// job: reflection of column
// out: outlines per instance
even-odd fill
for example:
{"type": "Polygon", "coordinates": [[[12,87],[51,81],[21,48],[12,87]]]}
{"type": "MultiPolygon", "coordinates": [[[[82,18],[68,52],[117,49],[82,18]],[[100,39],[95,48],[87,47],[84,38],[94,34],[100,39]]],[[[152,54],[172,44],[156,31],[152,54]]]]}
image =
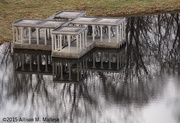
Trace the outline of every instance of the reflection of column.
{"type": "Polygon", "coordinates": [[[36,33],[37,39],[37,43],[39,46],[39,28],[36,28],[36,33]]]}
{"type": "Polygon", "coordinates": [[[69,73],[69,80],[71,80],[71,63],[68,63],[69,73]]]}
{"type": "Polygon", "coordinates": [[[82,62],[80,62],[80,79],[82,79],[82,62]]]}
{"type": "Polygon", "coordinates": [[[54,79],[55,71],[55,62],[52,63],[53,70],[52,68],[53,72],[53,77],[54,79]]]}
{"type": "Polygon", "coordinates": [[[29,35],[29,44],[31,44],[31,27],[28,27],[29,35]]]}
{"type": "Polygon", "coordinates": [[[119,56],[120,62],[120,69],[122,66],[122,61],[121,52],[122,52],[121,50],[119,54],[120,58],[119,56]]]}
{"type": "Polygon", "coordinates": [[[109,43],[111,42],[111,26],[108,26],[108,31],[109,43]]]}
{"type": "Polygon", "coordinates": [[[22,65],[21,63],[22,67],[23,72],[24,70],[24,54],[22,54],[22,65]]]}
{"type": "Polygon", "coordinates": [[[116,61],[117,59],[116,63],[117,61],[117,70],[119,70],[119,53],[116,53],[116,58],[117,56],[116,61]]]}
{"type": "Polygon", "coordinates": [[[38,68],[37,71],[40,71],[40,58],[38,54],[37,57],[37,64],[38,68]]]}
{"type": "Polygon", "coordinates": [[[79,81],[79,63],[77,63],[77,81],[79,81]]]}
{"type": "Polygon", "coordinates": [[[102,28],[104,26],[100,26],[100,40],[101,42],[103,37],[102,28]]]}
{"type": "Polygon", "coordinates": [[[30,71],[32,71],[32,55],[30,53],[30,71]]]}
{"type": "Polygon", "coordinates": [[[21,36],[21,40],[20,38],[21,41],[21,45],[23,42],[23,27],[20,27],[21,36]]]}
{"type": "Polygon", "coordinates": [[[44,33],[45,31],[45,45],[47,45],[47,30],[46,27],[44,33]]]}
{"type": "Polygon", "coordinates": [[[82,63],[83,61],[82,67],[83,73],[83,77],[85,77],[85,65],[83,60],[82,63]]]}
{"type": "Polygon", "coordinates": [[[109,53],[109,69],[111,69],[111,53],[109,53]]]}
{"type": "Polygon", "coordinates": [[[116,30],[117,32],[116,31],[117,37],[117,43],[119,43],[119,26],[115,27],[117,28],[116,30]]]}
{"type": "Polygon", "coordinates": [[[104,56],[102,51],[101,54],[101,69],[103,69],[103,56],[104,56]]]}
{"type": "Polygon", "coordinates": [[[70,44],[71,46],[70,41],[70,35],[67,35],[68,45],[68,52],[70,52],[70,44]]]}
{"type": "Polygon", "coordinates": [[[48,57],[49,56],[45,55],[45,72],[48,72],[48,57]]]}
{"type": "Polygon", "coordinates": [[[95,41],[95,25],[92,25],[92,31],[93,41],[95,41]]]}
{"type": "Polygon", "coordinates": [[[93,68],[97,68],[95,66],[95,53],[93,53],[93,68]]]}

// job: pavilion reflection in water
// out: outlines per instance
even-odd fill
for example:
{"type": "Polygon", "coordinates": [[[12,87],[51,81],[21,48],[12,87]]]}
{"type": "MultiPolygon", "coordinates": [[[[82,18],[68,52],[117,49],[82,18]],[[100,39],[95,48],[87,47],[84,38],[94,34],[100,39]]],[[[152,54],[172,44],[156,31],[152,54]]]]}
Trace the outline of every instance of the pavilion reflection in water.
{"type": "Polygon", "coordinates": [[[55,82],[66,83],[66,82],[70,83],[75,82],[80,82],[87,78],[89,72],[96,72],[94,71],[103,72],[110,72],[115,73],[120,71],[125,65],[125,59],[126,61],[125,54],[126,48],[125,46],[118,49],[109,49],[95,48],[85,55],[79,59],[72,59],[52,58],[51,56],[51,52],[45,51],[25,50],[20,50],[14,49],[14,69],[16,73],[25,74],[32,74],[49,75],[53,76],[53,81],[55,82]]]}

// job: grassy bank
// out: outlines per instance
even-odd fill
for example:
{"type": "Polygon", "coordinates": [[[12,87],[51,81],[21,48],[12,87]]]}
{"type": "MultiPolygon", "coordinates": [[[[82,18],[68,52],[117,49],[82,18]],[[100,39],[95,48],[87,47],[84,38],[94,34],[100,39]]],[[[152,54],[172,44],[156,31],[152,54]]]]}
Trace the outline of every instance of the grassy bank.
{"type": "Polygon", "coordinates": [[[61,10],[79,10],[86,11],[88,16],[124,16],[142,14],[150,14],[160,12],[165,12],[180,11],[180,1],[178,0],[102,0],[96,1],[98,0],[81,0],[79,3],[79,0],[0,0],[0,43],[7,42],[12,40],[12,23],[17,20],[21,18],[41,18],[43,19],[48,17],[56,13],[61,10]]]}

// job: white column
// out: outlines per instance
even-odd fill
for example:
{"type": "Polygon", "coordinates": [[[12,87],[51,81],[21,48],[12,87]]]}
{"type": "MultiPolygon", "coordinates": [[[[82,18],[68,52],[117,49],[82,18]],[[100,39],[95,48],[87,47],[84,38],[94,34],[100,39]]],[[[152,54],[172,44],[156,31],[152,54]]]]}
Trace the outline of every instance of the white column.
{"type": "Polygon", "coordinates": [[[85,40],[84,37],[85,37],[84,34],[86,33],[82,32],[82,37],[83,49],[84,49],[85,40]]]}
{"type": "Polygon", "coordinates": [[[76,35],[76,47],[77,49],[76,49],[78,53],[78,48],[79,46],[78,47],[79,43],[78,45],[79,40],[78,39],[78,35],[76,35]]]}
{"type": "Polygon", "coordinates": [[[109,43],[111,42],[111,26],[108,26],[108,31],[109,43]]]}
{"type": "Polygon", "coordinates": [[[116,34],[117,39],[117,43],[119,43],[119,26],[117,26],[116,32],[117,36],[116,34]]]}
{"type": "Polygon", "coordinates": [[[36,33],[37,39],[37,43],[39,46],[39,28],[36,28],[36,33]]]}
{"type": "MultiPolygon", "coordinates": [[[[85,33],[85,47],[87,47],[87,32],[88,30],[86,28],[85,33]]],[[[87,25],[84,26],[87,28],[87,25]]]]}
{"type": "Polygon", "coordinates": [[[92,31],[93,41],[95,41],[95,25],[92,25],[92,31]]]}
{"type": "Polygon", "coordinates": [[[100,26],[100,41],[102,41],[103,36],[102,27],[104,26],[100,26]]]}
{"type": "Polygon", "coordinates": [[[124,38],[124,21],[122,24],[122,41],[124,38]]]}
{"type": "Polygon", "coordinates": [[[57,35],[54,35],[54,40],[55,46],[55,50],[57,50],[57,38],[56,40],[57,35]]]}
{"type": "Polygon", "coordinates": [[[60,36],[60,53],[62,50],[62,35],[60,34],[59,38],[60,36]]]}
{"type": "Polygon", "coordinates": [[[45,27],[45,45],[47,45],[47,29],[45,27]]]}
{"type": "Polygon", "coordinates": [[[87,30],[85,30],[85,46],[86,48],[88,44],[87,43],[87,30]]]}
{"type": "Polygon", "coordinates": [[[52,39],[52,52],[54,49],[54,35],[51,35],[52,39]]]}
{"type": "Polygon", "coordinates": [[[18,27],[16,27],[16,41],[18,41],[19,34],[18,33],[18,27]]]}
{"type": "Polygon", "coordinates": [[[21,36],[20,41],[21,39],[21,45],[23,42],[23,27],[20,27],[21,32],[20,30],[21,34],[21,36]]]}
{"type": "Polygon", "coordinates": [[[57,48],[60,49],[60,36],[58,35],[57,34],[58,38],[58,43],[57,48]]]}
{"type": "Polygon", "coordinates": [[[29,35],[29,44],[31,44],[31,27],[28,27],[29,35]]]}
{"type": "Polygon", "coordinates": [[[80,35],[80,51],[81,49],[81,33],[80,35]]]}
{"type": "Polygon", "coordinates": [[[121,25],[120,23],[119,29],[120,27],[120,31],[119,33],[120,35],[119,34],[120,38],[120,43],[122,39],[122,34],[121,25]]]}
{"type": "Polygon", "coordinates": [[[13,43],[15,43],[15,34],[14,33],[15,33],[14,29],[14,25],[12,28],[13,31],[13,43]]]}
{"type": "Polygon", "coordinates": [[[68,52],[70,52],[70,44],[71,46],[70,42],[71,44],[70,39],[70,35],[67,35],[68,45],[68,52]]]}

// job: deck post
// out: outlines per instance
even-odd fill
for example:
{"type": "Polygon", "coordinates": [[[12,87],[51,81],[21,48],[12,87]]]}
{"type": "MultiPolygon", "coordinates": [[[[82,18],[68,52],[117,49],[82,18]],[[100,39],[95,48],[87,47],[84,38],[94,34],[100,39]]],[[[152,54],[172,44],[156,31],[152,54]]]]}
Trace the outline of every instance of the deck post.
{"type": "Polygon", "coordinates": [[[80,35],[80,51],[81,49],[81,33],[80,35]]]}
{"type": "Polygon", "coordinates": [[[29,44],[31,44],[31,27],[28,27],[29,35],[29,44]]]}
{"type": "Polygon", "coordinates": [[[103,27],[101,24],[100,29],[100,40],[102,43],[103,36],[102,26],[103,27]]]}
{"type": "Polygon", "coordinates": [[[111,26],[108,26],[108,31],[109,43],[111,42],[111,26]]]}
{"type": "Polygon", "coordinates": [[[84,26],[86,27],[85,34],[85,47],[87,47],[87,33],[88,29],[87,31],[87,25],[84,26]]]}
{"type": "Polygon", "coordinates": [[[37,39],[37,43],[39,46],[39,28],[36,28],[36,33],[37,39]]]}
{"type": "Polygon", "coordinates": [[[60,36],[60,53],[62,50],[62,35],[60,34],[59,38],[60,36]]]}
{"type": "Polygon", "coordinates": [[[45,27],[45,45],[47,45],[47,29],[45,27]]]}
{"type": "Polygon", "coordinates": [[[92,25],[92,31],[93,41],[95,41],[95,25],[92,25]]]}
{"type": "Polygon", "coordinates": [[[70,52],[71,43],[70,40],[70,35],[67,35],[68,45],[68,52],[70,52]]]}
{"type": "Polygon", "coordinates": [[[109,53],[109,69],[111,69],[111,53],[109,53]]]}
{"type": "Polygon", "coordinates": [[[78,47],[79,43],[78,45],[79,39],[78,41],[79,35],[76,35],[76,50],[78,53],[78,49],[79,45],[78,47]]]}
{"type": "Polygon", "coordinates": [[[18,41],[19,34],[18,33],[18,27],[16,27],[16,41],[18,41]]]}
{"type": "Polygon", "coordinates": [[[117,36],[116,34],[117,39],[117,43],[119,43],[119,26],[117,26],[116,29],[117,33],[116,31],[117,36]]]}
{"type": "Polygon", "coordinates": [[[58,35],[57,34],[58,42],[57,48],[60,49],[60,36],[58,35]]]}
{"type": "Polygon", "coordinates": [[[23,41],[23,27],[20,27],[21,32],[20,30],[21,34],[21,40],[20,38],[21,42],[22,45],[23,41]]]}
{"type": "Polygon", "coordinates": [[[71,80],[71,63],[68,63],[69,71],[69,80],[71,80]]]}
{"type": "Polygon", "coordinates": [[[85,43],[84,36],[85,38],[84,34],[86,33],[82,32],[82,39],[83,43],[82,41],[83,45],[83,49],[85,48],[84,45],[85,43]]]}

